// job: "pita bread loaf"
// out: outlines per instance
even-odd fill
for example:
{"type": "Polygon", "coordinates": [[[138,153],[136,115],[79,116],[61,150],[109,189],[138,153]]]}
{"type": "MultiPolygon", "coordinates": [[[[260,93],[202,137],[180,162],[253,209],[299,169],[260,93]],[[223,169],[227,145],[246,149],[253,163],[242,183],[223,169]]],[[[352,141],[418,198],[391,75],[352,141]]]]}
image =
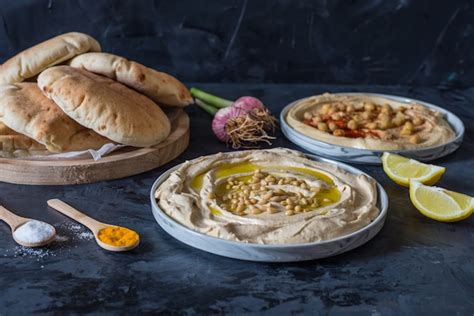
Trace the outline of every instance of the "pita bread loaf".
{"type": "Polygon", "coordinates": [[[61,63],[79,54],[91,51],[100,51],[101,48],[98,42],[90,36],[82,33],[72,32],[57,36],[23,51],[10,59],[0,66],[0,84],[9,84],[23,81],[28,78],[35,76],[48,67],[61,63]]]}
{"type": "Polygon", "coordinates": [[[20,157],[28,156],[34,154],[38,154],[43,155],[49,153],[45,147],[34,140],[22,134],[16,132],[9,128],[0,121],[0,157],[13,157],[22,156],[20,157]]]}
{"type": "Polygon", "coordinates": [[[96,149],[111,141],[80,125],[70,118],[52,101],[43,95],[41,91],[35,83],[19,83],[10,85],[0,85],[0,119],[7,126],[13,130],[29,137],[46,146],[49,151],[56,152],[96,149]]]}
{"type": "Polygon", "coordinates": [[[184,107],[194,102],[188,89],[179,81],[175,78],[165,73],[159,72],[143,65],[112,54],[102,53],[86,53],[73,58],[69,63],[72,67],[84,69],[116,80],[144,94],[154,101],[161,105],[184,107]]]}
{"type": "Polygon", "coordinates": [[[47,69],[38,76],[38,84],[45,94],[50,98],[68,115],[77,122],[118,143],[139,147],[146,147],[156,145],[165,139],[170,134],[170,122],[159,106],[145,96],[111,79],[93,74],[85,70],[64,66],[58,66],[47,69]]]}

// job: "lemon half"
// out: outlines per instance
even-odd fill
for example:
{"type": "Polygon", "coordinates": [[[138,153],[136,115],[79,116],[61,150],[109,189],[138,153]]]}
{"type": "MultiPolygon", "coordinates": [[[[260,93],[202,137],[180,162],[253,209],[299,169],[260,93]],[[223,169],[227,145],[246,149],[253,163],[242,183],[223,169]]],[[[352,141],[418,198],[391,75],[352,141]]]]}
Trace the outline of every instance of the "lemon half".
{"type": "Polygon", "coordinates": [[[398,184],[407,187],[409,187],[410,180],[415,180],[428,185],[435,184],[445,172],[445,168],[433,165],[421,163],[421,162],[398,155],[385,152],[382,157],[383,168],[388,177],[398,184]]]}
{"type": "Polygon", "coordinates": [[[467,195],[451,191],[437,187],[426,186],[417,181],[411,180],[410,183],[410,198],[415,207],[424,215],[435,220],[445,222],[451,222],[463,220],[471,215],[474,209],[474,198],[467,195]]]}

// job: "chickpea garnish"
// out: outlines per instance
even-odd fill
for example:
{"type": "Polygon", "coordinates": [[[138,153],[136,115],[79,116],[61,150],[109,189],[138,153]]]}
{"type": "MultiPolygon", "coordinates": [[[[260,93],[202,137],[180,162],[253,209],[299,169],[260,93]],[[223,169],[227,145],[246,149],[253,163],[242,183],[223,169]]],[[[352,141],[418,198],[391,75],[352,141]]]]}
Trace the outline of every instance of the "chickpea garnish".
{"type": "Polygon", "coordinates": [[[313,124],[319,124],[322,120],[320,116],[318,115],[319,116],[314,116],[311,120],[313,124]]]}
{"type": "Polygon", "coordinates": [[[402,113],[405,112],[407,108],[403,106],[400,107],[396,110],[400,112],[402,113]]]}
{"type": "Polygon", "coordinates": [[[354,130],[358,128],[358,123],[353,119],[351,120],[347,123],[347,127],[352,130],[354,130]]]}
{"type": "Polygon", "coordinates": [[[343,136],[345,135],[345,134],[344,130],[340,129],[337,129],[333,131],[333,135],[336,136],[340,136],[338,137],[343,136]]]}
{"type": "Polygon", "coordinates": [[[252,210],[250,211],[252,215],[257,215],[262,213],[264,211],[256,207],[254,207],[250,209],[252,210]]]}
{"type": "Polygon", "coordinates": [[[374,111],[376,107],[373,103],[364,103],[364,109],[369,112],[374,111]]]}
{"type": "Polygon", "coordinates": [[[338,128],[337,125],[333,122],[331,122],[328,124],[329,130],[334,131],[338,128]]]}
{"type": "Polygon", "coordinates": [[[380,129],[384,130],[387,129],[391,128],[392,126],[390,118],[388,116],[384,116],[381,120],[379,125],[380,129]]]}
{"type": "Polygon", "coordinates": [[[277,208],[273,207],[269,205],[270,206],[267,206],[266,210],[268,211],[266,212],[273,214],[278,212],[277,208]]]}
{"type": "Polygon", "coordinates": [[[311,112],[308,111],[304,113],[303,118],[306,120],[311,120],[313,116],[311,112]]]}
{"type": "Polygon", "coordinates": [[[369,112],[366,111],[362,113],[362,117],[363,119],[368,120],[372,118],[372,114],[373,113],[369,112]]]}
{"type": "Polygon", "coordinates": [[[418,117],[414,117],[412,121],[415,126],[418,126],[424,123],[424,119],[420,117],[416,116],[418,117]]]}
{"type": "Polygon", "coordinates": [[[421,139],[419,135],[417,134],[413,135],[409,138],[410,143],[415,144],[417,144],[421,142],[421,139]]]}
{"type": "Polygon", "coordinates": [[[404,124],[400,133],[402,134],[400,135],[408,136],[412,134],[414,126],[412,122],[409,121],[404,124]]]}
{"type": "Polygon", "coordinates": [[[311,187],[310,190],[315,193],[317,194],[318,193],[322,190],[321,189],[320,187],[311,187]]]}
{"type": "Polygon", "coordinates": [[[346,108],[346,112],[349,113],[353,112],[355,110],[353,105],[348,105],[346,108]]]}
{"type": "Polygon", "coordinates": [[[338,120],[342,119],[342,115],[338,112],[333,114],[332,113],[331,118],[334,120],[338,120]]]}
{"type": "Polygon", "coordinates": [[[285,215],[290,216],[294,215],[294,212],[291,210],[287,210],[285,213],[285,215]]]}
{"type": "Polygon", "coordinates": [[[325,113],[326,113],[330,110],[331,106],[330,104],[325,104],[321,107],[320,112],[325,113]]]}
{"type": "Polygon", "coordinates": [[[381,108],[381,112],[387,114],[388,114],[392,113],[392,109],[390,105],[386,103],[387,104],[384,104],[381,108]]]}
{"type": "Polygon", "coordinates": [[[337,104],[337,109],[340,111],[345,111],[346,109],[346,105],[342,103],[338,103],[340,104],[337,104]]]}
{"type": "Polygon", "coordinates": [[[377,124],[375,122],[371,122],[369,123],[368,123],[364,126],[368,129],[371,129],[372,130],[377,128],[377,124]]]}
{"type": "Polygon", "coordinates": [[[323,122],[321,122],[317,124],[317,127],[320,131],[327,132],[329,131],[329,128],[327,124],[323,122]]]}
{"type": "Polygon", "coordinates": [[[298,213],[302,211],[302,207],[300,205],[296,205],[298,206],[295,206],[294,210],[297,214],[298,213]]]}

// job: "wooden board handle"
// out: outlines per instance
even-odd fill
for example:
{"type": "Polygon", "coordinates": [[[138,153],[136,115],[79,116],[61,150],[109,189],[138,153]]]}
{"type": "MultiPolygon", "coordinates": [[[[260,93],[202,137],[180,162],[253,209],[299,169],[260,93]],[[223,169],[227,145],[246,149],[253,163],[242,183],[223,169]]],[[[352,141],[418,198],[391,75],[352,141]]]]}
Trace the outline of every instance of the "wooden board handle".
{"type": "Polygon", "coordinates": [[[87,227],[95,234],[105,225],[86,215],[64,202],[58,199],[51,199],[47,201],[48,206],[54,209],[71,218],[87,227]]]}

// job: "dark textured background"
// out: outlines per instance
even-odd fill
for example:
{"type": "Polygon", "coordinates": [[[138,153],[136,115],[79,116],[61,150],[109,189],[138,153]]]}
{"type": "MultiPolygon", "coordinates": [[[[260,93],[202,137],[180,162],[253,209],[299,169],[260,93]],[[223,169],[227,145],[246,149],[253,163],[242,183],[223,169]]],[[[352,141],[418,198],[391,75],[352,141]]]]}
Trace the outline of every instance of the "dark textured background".
{"type": "Polygon", "coordinates": [[[474,81],[474,25],[474,2],[467,0],[433,1],[427,0],[398,0],[394,1],[372,0],[349,1],[345,0],[297,0],[249,1],[245,0],[209,1],[168,1],[62,0],[2,0],[0,8],[0,60],[4,60],[18,51],[57,34],[74,30],[89,33],[101,42],[105,51],[117,53],[176,75],[185,82],[293,82],[349,84],[401,84],[470,86],[474,81]]]}
{"type": "MultiPolygon", "coordinates": [[[[17,247],[6,224],[0,224],[0,316],[32,314],[112,314],[133,315],[138,313],[264,315],[310,314],[315,315],[474,315],[474,216],[459,223],[440,223],[422,216],[410,203],[407,190],[390,181],[379,166],[359,166],[383,185],[389,195],[390,205],[385,226],[373,240],[350,252],[330,258],[302,263],[274,264],[245,262],[216,256],[186,246],[165,233],[152,217],[148,194],[154,180],[167,169],[185,160],[229,149],[212,136],[210,115],[190,106],[191,142],[187,151],[169,164],[143,174],[124,179],[77,186],[28,186],[0,183],[0,203],[21,215],[47,221],[55,226],[60,234],[70,239],[32,253],[17,247]],[[129,253],[111,253],[99,249],[93,241],[80,239],[66,225],[74,222],[45,206],[49,198],[61,198],[100,220],[129,227],[141,233],[141,245],[129,253]]],[[[408,0],[332,1],[250,1],[104,1],[0,0],[0,61],[33,44],[57,34],[74,30],[92,34],[102,43],[104,50],[122,55],[176,75],[182,80],[231,99],[245,94],[260,97],[276,116],[284,106],[295,99],[324,92],[365,91],[400,95],[420,99],[442,106],[460,116],[466,126],[464,142],[458,151],[434,162],[448,169],[438,185],[474,196],[474,87],[474,43],[474,1],[412,1],[408,0]]],[[[279,132],[274,145],[298,149],[279,132]]]]}

